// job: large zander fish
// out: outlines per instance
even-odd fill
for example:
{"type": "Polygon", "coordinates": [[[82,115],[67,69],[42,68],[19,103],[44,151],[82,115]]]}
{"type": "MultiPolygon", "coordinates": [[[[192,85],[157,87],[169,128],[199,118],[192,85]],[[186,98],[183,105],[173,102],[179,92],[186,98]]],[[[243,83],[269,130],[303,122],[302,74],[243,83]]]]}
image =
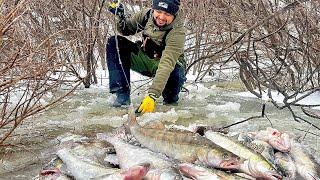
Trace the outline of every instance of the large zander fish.
{"type": "Polygon", "coordinates": [[[238,169],[240,164],[238,156],[237,156],[230,152],[213,143],[209,140],[197,134],[192,133],[188,132],[177,131],[163,130],[165,129],[146,128],[142,127],[137,123],[133,108],[134,107],[130,106],[128,116],[129,119],[128,128],[131,134],[144,146],[148,148],[153,151],[163,153],[170,157],[178,160],[182,162],[186,162],[199,164],[204,165],[208,167],[214,167],[224,169],[238,169]]]}

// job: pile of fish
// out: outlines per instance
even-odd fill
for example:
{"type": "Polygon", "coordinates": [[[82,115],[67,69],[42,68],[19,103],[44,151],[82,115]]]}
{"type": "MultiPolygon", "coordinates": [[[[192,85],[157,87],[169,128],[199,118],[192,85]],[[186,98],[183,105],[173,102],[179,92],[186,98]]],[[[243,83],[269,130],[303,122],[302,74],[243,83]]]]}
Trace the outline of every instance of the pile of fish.
{"type": "Polygon", "coordinates": [[[128,115],[128,122],[125,126],[118,129],[116,133],[112,134],[98,134],[96,141],[84,144],[80,143],[67,147],[61,148],[57,153],[57,158],[52,161],[48,167],[44,168],[39,177],[46,179],[110,179],[137,180],[141,179],[160,180],[167,180],[190,179],[200,180],[219,179],[227,180],[236,179],[268,179],[272,180],[285,179],[296,179],[319,180],[319,166],[301,146],[300,144],[296,142],[286,133],[282,133],[275,129],[271,128],[254,133],[241,133],[232,136],[209,130],[205,131],[203,136],[197,133],[184,130],[159,128],[147,126],[139,126],[132,107],[130,107],[128,115]]]}

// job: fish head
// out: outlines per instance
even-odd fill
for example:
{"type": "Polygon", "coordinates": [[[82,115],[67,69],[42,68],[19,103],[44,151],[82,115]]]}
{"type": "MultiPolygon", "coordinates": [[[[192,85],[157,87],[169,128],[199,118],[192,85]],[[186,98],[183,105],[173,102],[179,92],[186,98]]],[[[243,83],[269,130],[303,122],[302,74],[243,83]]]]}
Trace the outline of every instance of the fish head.
{"type": "Polygon", "coordinates": [[[282,133],[278,130],[274,128],[268,127],[267,126],[266,132],[268,133],[269,137],[279,137],[281,134],[282,133]]]}
{"type": "Polygon", "coordinates": [[[179,164],[179,170],[183,175],[192,179],[198,179],[196,180],[205,179],[216,179],[218,178],[217,175],[210,173],[209,171],[202,167],[187,163],[182,163],[184,164],[179,164]]]}
{"type": "Polygon", "coordinates": [[[239,169],[241,162],[240,163],[240,158],[232,153],[231,152],[218,150],[212,149],[214,150],[209,151],[207,158],[208,166],[213,167],[215,167],[225,169],[239,169]]]}
{"type": "Polygon", "coordinates": [[[276,149],[282,152],[289,152],[291,148],[291,141],[289,135],[286,133],[282,133],[280,136],[271,138],[269,140],[269,144],[276,149]]]}
{"type": "Polygon", "coordinates": [[[257,160],[253,159],[249,159],[251,160],[247,160],[244,164],[246,164],[247,173],[254,177],[259,178],[270,180],[278,180],[282,179],[282,177],[267,161],[258,159],[257,160]]]}
{"type": "Polygon", "coordinates": [[[256,133],[254,138],[257,139],[262,140],[267,142],[269,139],[273,138],[280,137],[281,133],[281,132],[276,129],[268,127],[266,130],[262,130],[257,133],[256,133]]]}
{"type": "Polygon", "coordinates": [[[123,179],[124,180],[140,180],[146,175],[149,170],[151,165],[149,164],[151,163],[144,163],[134,166],[123,172],[122,171],[123,179]]]}

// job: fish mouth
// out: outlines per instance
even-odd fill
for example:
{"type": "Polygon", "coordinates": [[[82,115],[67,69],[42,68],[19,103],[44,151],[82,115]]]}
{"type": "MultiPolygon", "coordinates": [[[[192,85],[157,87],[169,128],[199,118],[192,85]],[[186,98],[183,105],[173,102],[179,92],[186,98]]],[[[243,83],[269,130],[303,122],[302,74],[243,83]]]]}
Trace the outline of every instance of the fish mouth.
{"type": "Polygon", "coordinates": [[[229,161],[224,161],[220,163],[219,167],[225,169],[239,169],[240,167],[239,162],[236,160],[227,160],[229,161]]]}
{"type": "Polygon", "coordinates": [[[271,177],[270,178],[273,180],[281,180],[282,178],[282,176],[277,174],[273,174],[269,176],[271,177]]]}
{"type": "Polygon", "coordinates": [[[281,175],[276,172],[273,171],[269,172],[271,171],[267,172],[263,175],[262,173],[261,175],[262,179],[273,180],[282,180],[283,178],[281,175]]]}
{"type": "Polygon", "coordinates": [[[276,146],[275,148],[282,152],[289,152],[290,150],[290,145],[288,143],[284,142],[285,141],[281,139],[279,140],[275,140],[271,141],[271,144],[275,144],[273,145],[276,146]]]}
{"type": "Polygon", "coordinates": [[[147,162],[146,163],[142,163],[138,165],[143,167],[144,167],[144,168],[146,171],[147,172],[150,170],[151,166],[151,164],[147,162]]]}
{"type": "Polygon", "coordinates": [[[291,148],[290,136],[286,133],[282,133],[280,136],[276,137],[270,139],[269,142],[275,149],[277,149],[282,152],[289,152],[291,148]]]}
{"type": "Polygon", "coordinates": [[[150,168],[151,164],[149,163],[141,163],[137,165],[128,169],[127,171],[123,172],[124,175],[123,180],[127,180],[140,179],[146,175],[150,168]]]}
{"type": "Polygon", "coordinates": [[[217,176],[215,175],[217,174],[211,173],[209,169],[206,169],[209,167],[204,167],[196,165],[192,165],[184,163],[178,166],[180,173],[185,176],[194,180],[201,179],[212,179],[213,176],[217,176]]]}
{"type": "Polygon", "coordinates": [[[54,174],[61,174],[61,171],[57,168],[52,169],[42,170],[40,173],[41,176],[46,176],[54,174]]]}
{"type": "Polygon", "coordinates": [[[180,172],[184,175],[190,178],[194,179],[196,178],[196,174],[202,173],[202,171],[187,164],[180,164],[179,167],[178,166],[180,172]]]}

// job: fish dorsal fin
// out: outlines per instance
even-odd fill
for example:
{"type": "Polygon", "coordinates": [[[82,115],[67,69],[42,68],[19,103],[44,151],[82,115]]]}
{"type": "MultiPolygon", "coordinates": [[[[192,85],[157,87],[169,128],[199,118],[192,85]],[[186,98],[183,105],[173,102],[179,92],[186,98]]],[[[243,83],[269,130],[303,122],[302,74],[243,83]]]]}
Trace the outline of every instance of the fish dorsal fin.
{"type": "Polygon", "coordinates": [[[166,128],[167,131],[178,132],[187,132],[189,133],[192,132],[185,129],[182,129],[174,126],[170,126],[166,128]]]}
{"type": "Polygon", "coordinates": [[[134,108],[133,105],[134,104],[130,104],[129,108],[128,109],[128,124],[129,126],[133,126],[138,124],[137,121],[134,108]]]}
{"type": "Polygon", "coordinates": [[[238,139],[240,135],[238,134],[234,134],[236,135],[229,136],[231,140],[236,141],[238,141],[238,139]]]}

